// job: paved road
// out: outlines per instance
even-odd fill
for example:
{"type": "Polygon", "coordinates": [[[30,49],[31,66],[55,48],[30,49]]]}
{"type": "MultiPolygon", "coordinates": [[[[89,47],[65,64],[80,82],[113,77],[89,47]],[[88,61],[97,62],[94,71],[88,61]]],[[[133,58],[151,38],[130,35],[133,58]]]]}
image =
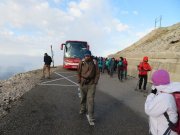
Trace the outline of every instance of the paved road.
{"type": "Polygon", "coordinates": [[[145,98],[143,94],[133,91],[134,85],[136,85],[136,79],[130,78],[126,81],[122,83],[118,81],[116,77],[111,78],[105,74],[101,75],[101,78],[97,87],[95,102],[95,112],[96,122],[94,127],[90,126],[86,119],[85,115],[79,115],[79,104],[80,100],[78,94],[78,87],[76,83],[76,72],[74,71],[62,70],[53,74],[52,79],[48,80],[43,80],[43,82],[24,95],[12,108],[7,116],[1,119],[0,120],[0,135],[148,135],[148,121],[146,116],[143,110],[143,106],[145,98]]]}

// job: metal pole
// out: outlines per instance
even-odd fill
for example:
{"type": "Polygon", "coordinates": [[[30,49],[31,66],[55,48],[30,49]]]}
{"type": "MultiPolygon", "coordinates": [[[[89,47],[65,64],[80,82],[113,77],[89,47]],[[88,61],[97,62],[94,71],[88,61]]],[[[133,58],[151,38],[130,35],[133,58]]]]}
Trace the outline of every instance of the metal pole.
{"type": "Polygon", "coordinates": [[[157,18],[155,18],[155,30],[156,28],[156,24],[157,18]]]}
{"type": "Polygon", "coordinates": [[[54,56],[52,48],[52,44],[51,47],[51,53],[53,65],[54,68],[54,60],[53,56],[54,56]]]}
{"type": "Polygon", "coordinates": [[[160,26],[161,28],[161,24],[162,16],[160,16],[160,26]]]}

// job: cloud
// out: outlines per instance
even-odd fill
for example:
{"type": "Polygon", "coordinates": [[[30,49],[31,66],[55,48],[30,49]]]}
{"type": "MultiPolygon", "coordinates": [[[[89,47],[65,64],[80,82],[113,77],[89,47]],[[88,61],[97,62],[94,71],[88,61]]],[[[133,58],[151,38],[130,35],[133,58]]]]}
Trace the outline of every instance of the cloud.
{"type": "Polygon", "coordinates": [[[14,32],[10,30],[5,28],[1,28],[0,35],[0,37],[10,37],[14,35],[14,32]]]}
{"type": "Polygon", "coordinates": [[[106,26],[102,29],[107,33],[110,33],[112,30],[110,27],[106,26]]]}
{"type": "Polygon", "coordinates": [[[61,0],[53,0],[57,5],[59,3],[63,1],[61,0]]]}
{"type": "MultiPolygon", "coordinates": [[[[68,40],[79,40],[88,41],[91,49],[94,54],[100,56],[104,56],[108,55],[107,52],[118,50],[123,46],[121,35],[128,34],[127,32],[130,27],[129,25],[121,22],[121,20],[113,15],[110,5],[109,0],[99,0],[95,2],[91,0],[67,1],[66,8],[58,7],[53,7],[50,2],[45,0],[41,1],[31,0],[18,0],[8,1],[4,0],[3,2],[0,2],[0,47],[1,47],[0,54],[5,55],[23,55],[41,57],[45,52],[50,53],[50,45],[54,45],[53,46],[55,56],[55,60],[57,64],[62,62],[63,51],[60,50],[60,44],[68,40]]],[[[52,0],[53,2],[58,3],[64,2],[62,0],[52,0]]]]}
{"type": "Polygon", "coordinates": [[[138,31],[135,35],[139,38],[142,38],[143,37],[154,29],[155,28],[149,28],[143,31],[139,32],[138,31]]]}
{"type": "Polygon", "coordinates": [[[126,30],[130,27],[126,24],[124,24],[119,21],[120,20],[114,19],[112,22],[114,26],[115,26],[117,31],[121,32],[126,30]]]}
{"type": "Polygon", "coordinates": [[[129,26],[125,24],[120,23],[118,24],[117,25],[117,29],[119,32],[127,30],[129,27],[129,26]]]}
{"type": "Polygon", "coordinates": [[[70,2],[69,5],[69,10],[70,14],[76,17],[80,17],[82,15],[81,8],[79,8],[78,4],[75,2],[70,2]]]}
{"type": "Polygon", "coordinates": [[[132,13],[135,15],[138,15],[139,14],[138,11],[134,10],[132,13]]]}
{"type": "Polygon", "coordinates": [[[130,13],[127,11],[121,11],[121,14],[124,15],[128,15],[130,13]]]}

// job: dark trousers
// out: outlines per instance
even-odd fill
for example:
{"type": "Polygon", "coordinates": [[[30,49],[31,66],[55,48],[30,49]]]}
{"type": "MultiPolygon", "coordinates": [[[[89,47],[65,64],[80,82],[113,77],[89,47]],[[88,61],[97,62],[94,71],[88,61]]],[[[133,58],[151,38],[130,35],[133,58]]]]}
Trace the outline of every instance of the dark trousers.
{"type": "Polygon", "coordinates": [[[88,113],[88,114],[91,119],[95,118],[94,117],[94,100],[96,88],[96,85],[94,84],[88,84],[86,85],[80,85],[81,98],[80,105],[80,110],[82,111],[86,111],[86,108],[88,113]]]}
{"type": "Polygon", "coordinates": [[[141,89],[142,85],[143,81],[144,82],[143,86],[143,90],[146,90],[147,80],[148,76],[146,75],[139,75],[139,89],[141,89]]]}
{"type": "Polygon", "coordinates": [[[109,70],[109,73],[112,78],[114,72],[114,68],[112,66],[109,70]]]}
{"type": "Polygon", "coordinates": [[[99,67],[99,71],[102,72],[103,71],[102,67],[99,67]]]}
{"type": "Polygon", "coordinates": [[[124,78],[127,79],[127,70],[124,70],[124,78]]]}
{"type": "Polygon", "coordinates": [[[121,80],[123,79],[123,70],[119,69],[118,70],[118,79],[121,80]]]}

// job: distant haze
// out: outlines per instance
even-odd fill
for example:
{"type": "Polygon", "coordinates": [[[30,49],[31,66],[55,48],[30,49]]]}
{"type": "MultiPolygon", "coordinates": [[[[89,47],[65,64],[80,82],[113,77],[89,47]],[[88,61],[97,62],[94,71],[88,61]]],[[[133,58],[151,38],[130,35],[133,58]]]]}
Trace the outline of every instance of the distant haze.
{"type": "MultiPolygon", "coordinates": [[[[42,68],[44,63],[43,60],[43,55],[41,56],[34,56],[18,55],[20,56],[14,55],[8,55],[4,56],[0,55],[0,80],[8,79],[10,77],[15,74],[28,71],[36,69],[42,68]]],[[[58,63],[58,61],[56,62],[55,60],[55,63],[56,65],[60,65],[60,59],[58,63]],[[56,64],[57,63],[59,64],[56,64]]]]}

